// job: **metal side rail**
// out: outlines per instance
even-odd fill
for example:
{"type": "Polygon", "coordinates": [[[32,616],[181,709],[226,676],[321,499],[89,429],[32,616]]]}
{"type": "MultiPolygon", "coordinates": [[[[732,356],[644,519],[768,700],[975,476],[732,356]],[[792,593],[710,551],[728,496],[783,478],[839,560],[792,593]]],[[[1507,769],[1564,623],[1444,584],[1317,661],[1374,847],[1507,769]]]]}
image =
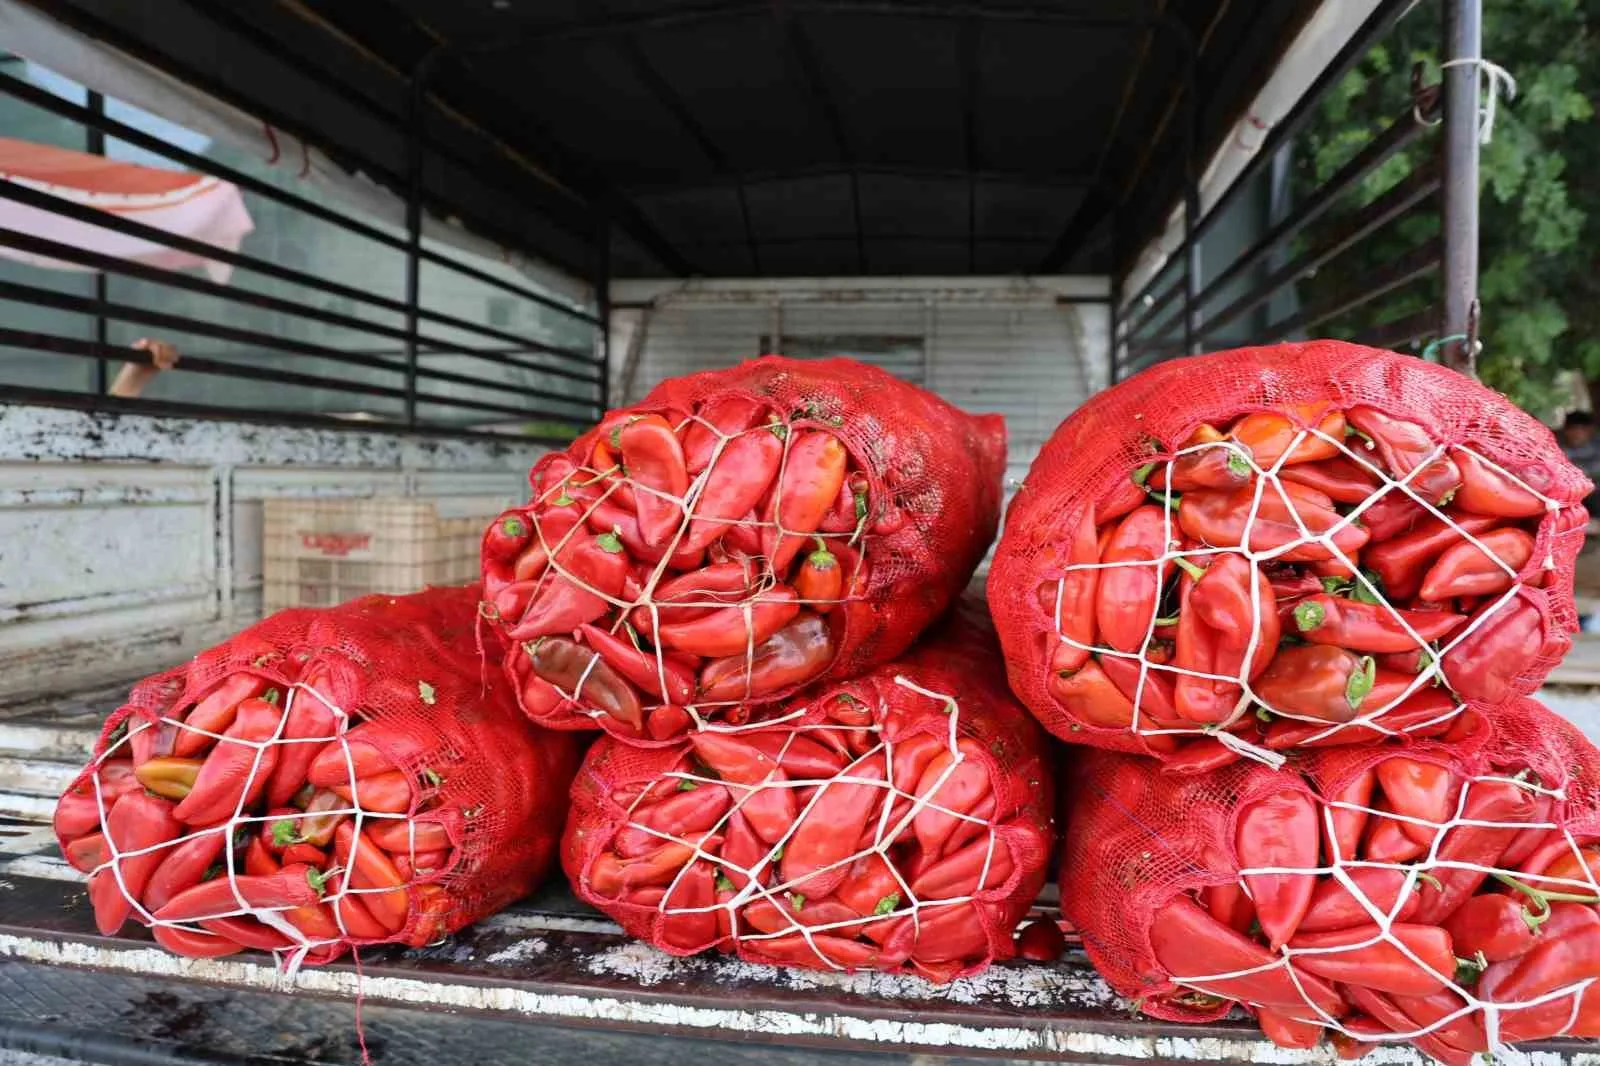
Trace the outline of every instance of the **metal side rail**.
{"type": "MultiPolygon", "coordinates": [[[[758,966],[722,956],[676,958],[626,938],[614,923],[575,899],[559,878],[533,897],[427,950],[382,949],[287,977],[261,952],[208,961],[180,958],[157,947],[142,929],[110,938],[96,934],[81,876],[59,859],[48,823],[55,796],[81,763],[116,692],[103,692],[41,706],[0,710],[0,1045],[95,1061],[358,1061],[356,1011],[383,1045],[381,1063],[407,1062],[427,1049],[430,1063],[468,1046],[481,1062],[527,1062],[532,1046],[544,1049],[534,1061],[588,1060],[636,1063],[642,1046],[625,1049],[625,1032],[686,1037],[684,1045],[649,1045],[651,1061],[676,1059],[705,1039],[807,1047],[842,1062],[873,1062],[925,1052],[946,1056],[1122,1062],[1197,1060],[1246,1063],[1322,1061],[1328,1056],[1273,1048],[1241,1012],[1210,1026],[1185,1026],[1143,1017],[1107,987],[1076,949],[1058,964],[1000,963],[981,975],[940,986],[912,977],[832,974],[758,966]],[[573,1035],[566,1027],[612,1032],[573,1035]]],[[[1539,1063],[1600,1066],[1600,1052],[1592,1042],[1559,1041],[1536,1045],[1539,1063]]],[[[1408,1046],[1382,1049],[1384,1064],[1426,1062],[1408,1046]]],[[[761,1062],[784,1061],[782,1053],[763,1047],[761,1062]]],[[[1055,913],[1053,885],[1039,910],[1055,913]]],[[[747,1053],[715,1048],[721,1061],[747,1053]]]]}

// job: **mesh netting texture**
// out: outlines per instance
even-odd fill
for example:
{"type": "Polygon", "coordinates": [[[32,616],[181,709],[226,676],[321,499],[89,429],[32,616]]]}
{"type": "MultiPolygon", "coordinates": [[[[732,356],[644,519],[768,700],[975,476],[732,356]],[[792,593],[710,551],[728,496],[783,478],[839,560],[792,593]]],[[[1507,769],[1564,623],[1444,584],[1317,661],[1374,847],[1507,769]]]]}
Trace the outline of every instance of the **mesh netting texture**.
{"type": "Polygon", "coordinates": [[[1551,1036],[1600,1036],[1600,805],[1600,753],[1565,720],[1526,698],[1494,711],[1494,730],[1463,746],[1426,740],[1299,753],[1284,770],[1244,761],[1206,775],[1177,774],[1153,761],[1121,753],[1084,752],[1071,779],[1061,870],[1061,902],[1096,967],[1114,988],[1155,1016],[1180,1021],[1212,1021],[1236,1001],[1251,1008],[1275,1043],[1312,1047],[1326,1031],[1339,1044],[1409,1040],[1436,1059],[1465,1066],[1473,1053],[1551,1036]]]}
{"type": "Polygon", "coordinates": [[[604,730],[638,744],[671,743],[707,721],[742,722],[815,680],[848,678],[897,657],[960,593],[995,535],[1005,457],[1004,422],[998,415],[972,416],[881,370],[846,359],[797,361],[771,355],[736,367],[668,380],[633,408],[615,411],[565,451],[546,456],[531,472],[532,502],[497,519],[483,539],[485,611],[510,640],[507,668],[525,713],[543,726],[604,730]]]}
{"type": "Polygon", "coordinates": [[[1492,706],[1533,691],[1566,651],[1576,622],[1572,576],[1587,517],[1581,503],[1591,484],[1562,454],[1549,430],[1499,395],[1452,371],[1412,357],[1337,342],[1319,341],[1233,351],[1164,363],[1102,393],[1058,427],[1012,503],[988,585],[1014,691],[1052,733],[1076,743],[1153,755],[1199,773],[1247,756],[1276,766],[1285,750],[1366,742],[1397,734],[1437,737],[1462,728],[1470,706],[1492,706]]]}
{"type": "Polygon", "coordinates": [[[67,860],[87,875],[97,927],[110,936],[131,916],[168,949],[194,956],[220,956],[246,948],[273,950],[290,966],[331,961],[355,944],[430,943],[526,895],[543,879],[553,861],[578,753],[573,736],[537,729],[520,713],[497,668],[480,658],[477,628],[480,589],[475,585],[400,596],[369,595],[334,608],[282,610],[181,666],[141,681],[106,724],[91,761],[58,802],[54,827],[67,860]]]}
{"type": "Polygon", "coordinates": [[[717,948],[750,961],[823,969],[915,972],[938,982],[975,971],[1014,952],[1012,936],[1043,884],[1053,838],[1049,740],[1006,690],[987,613],[965,600],[913,652],[855,680],[816,686],[786,706],[781,721],[734,726],[714,723],[671,748],[639,748],[607,736],[593,746],[575,783],[562,857],[569,879],[582,898],[616,918],[628,932],[677,955],[717,948]]]}

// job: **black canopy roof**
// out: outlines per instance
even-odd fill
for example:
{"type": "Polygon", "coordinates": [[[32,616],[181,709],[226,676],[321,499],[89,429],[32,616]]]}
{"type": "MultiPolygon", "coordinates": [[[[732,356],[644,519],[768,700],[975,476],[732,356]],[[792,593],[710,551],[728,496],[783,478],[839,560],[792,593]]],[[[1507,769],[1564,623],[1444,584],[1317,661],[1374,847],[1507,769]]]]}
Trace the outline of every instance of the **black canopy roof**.
{"type": "Polygon", "coordinates": [[[607,232],[611,275],[620,277],[1107,272],[1140,246],[1181,193],[1189,123],[1202,160],[1227,132],[1316,4],[1313,0],[981,0],[267,0],[173,4],[163,32],[152,32],[144,0],[49,0],[44,6],[330,149],[341,161],[405,192],[417,157],[406,131],[421,130],[422,188],[428,207],[581,273],[601,268],[600,233],[607,232]],[[362,127],[380,121],[388,137],[362,127]]]}

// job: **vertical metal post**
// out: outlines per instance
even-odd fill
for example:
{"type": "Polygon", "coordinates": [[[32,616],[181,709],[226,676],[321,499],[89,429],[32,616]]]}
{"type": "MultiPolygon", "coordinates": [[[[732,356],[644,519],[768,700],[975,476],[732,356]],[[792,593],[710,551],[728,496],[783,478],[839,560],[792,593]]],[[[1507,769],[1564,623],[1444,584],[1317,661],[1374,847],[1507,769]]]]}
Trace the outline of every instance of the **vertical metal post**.
{"type": "Polygon", "coordinates": [[[609,289],[611,278],[611,228],[609,216],[602,212],[597,220],[597,266],[594,284],[595,290],[596,316],[599,320],[597,343],[601,379],[597,419],[611,404],[611,376],[612,366],[610,338],[611,322],[611,304],[609,289]]]}
{"type": "MultiPolygon", "coordinates": [[[[106,273],[98,269],[93,275],[94,297],[97,307],[95,319],[94,339],[102,354],[98,355],[95,362],[95,395],[100,398],[107,394],[109,387],[109,361],[103,353],[108,343],[108,321],[103,310],[108,298],[108,282],[106,273]]],[[[97,125],[86,127],[86,148],[89,154],[103,157],[105,153],[105,132],[97,125]]],[[[99,92],[89,91],[87,95],[87,106],[96,120],[104,116],[104,96],[99,92]]]]}
{"type": "Polygon", "coordinates": [[[1196,235],[1200,212],[1199,187],[1199,170],[1196,157],[1200,108],[1194,55],[1192,49],[1186,58],[1185,102],[1182,144],[1184,192],[1183,221],[1184,286],[1183,331],[1185,354],[1194,355],[1200,351],[1200,322],[1199,299],[1202,265],[1201,250],[1196,235]]]}
{"type": "Polygon", "coordinates": [[[426,113],[426,86],[440,54],[439,48],[426,54],[413,70],[406,132],[408,153],[408,183],[406,199],[406,229],[407,235],[405,285],[405,416],[407,425],[415,429],[418,421],[416,391],[417,386],[422,208],[424,189],[424,128],[426,113]]]}
{"type": "Polygon", "coordinates": [[[1122,308],[1124,293],[1124,278],[1116,273],[1114,266],[1117,261],[1117,241],[1118,231],[1117,220],[1114,214],[1110,221],[1110,239],[1113,265],[1109,312],[1109,349],[1107,361],[1107,388],[1118,382],[1121,359],[1119,334],[1122,323],[1122,308]]]}
{"type": "MultiPolygon", "coordinates": [[[[1479,255],[1479,96],[1482,20],[1482,0],[1446,0],[1444,7],[1444,55],[1451,64],[1443,69],[1443,265],[1443,317],[1441,337],[1476,336],[1474,325],[1479,255]]],[[[1468,374],[1476,374],[1473,340],[1450,340],[1441,348],[1444,364],[1468,374]]]]}

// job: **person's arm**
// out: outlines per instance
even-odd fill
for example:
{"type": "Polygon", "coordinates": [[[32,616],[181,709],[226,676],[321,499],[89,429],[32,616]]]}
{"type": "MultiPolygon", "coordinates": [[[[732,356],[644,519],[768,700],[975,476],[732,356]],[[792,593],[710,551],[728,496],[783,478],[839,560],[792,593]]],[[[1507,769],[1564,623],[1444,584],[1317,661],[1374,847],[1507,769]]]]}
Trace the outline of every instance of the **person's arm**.
{"type": "Polygon", "coordinates": [[[178,364],[179,354],[175,346],[167,342],[141,338],[130,346],[135,350],[147,352],[151,355],[151,364],[133,363],[123,364],[109,390],[109,395],[125,398],[136,398],[161,371],[171,369],[178,364]]]}

